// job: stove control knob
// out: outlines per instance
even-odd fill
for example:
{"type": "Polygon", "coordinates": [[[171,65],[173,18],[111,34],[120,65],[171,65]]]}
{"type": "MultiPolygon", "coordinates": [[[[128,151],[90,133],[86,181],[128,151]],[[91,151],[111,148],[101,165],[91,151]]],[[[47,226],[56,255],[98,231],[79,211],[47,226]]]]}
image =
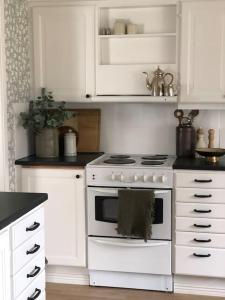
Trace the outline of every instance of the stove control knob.
{"type": "Polygon", "coordinates": [[[122,183],[125,179],[125,177],[123,173],[121,173],[120,176],[120,180],[122,183]]]}
{"type": "Polygon", "coordinates": [[[116,180],[116,176],[113,172],[111,175],[111,180],[114,181],[116,180]]]}
{"type": "Polygon", "coordinates": [[[143,175],[143,181],[146,182],[148,181],[148,176],[147,175],[143,175]]]}
{"type": "Polygon", "coordinates": [[[137,182],[139,178],[137,174],[135,174],[134,177],[134,181],[137,182]]]}
{"type": "Polygon", "coordinates": [[[161,178],[160,178],[162,183],[163,183],[167,182],[167,177],[164,175],[162,175],[161,178]]]}
{"type": "Polygon", "coordinates": [[[154,184],[157,180],[157,177],[154,173],[152,177],[152,181],[154,184]]]}

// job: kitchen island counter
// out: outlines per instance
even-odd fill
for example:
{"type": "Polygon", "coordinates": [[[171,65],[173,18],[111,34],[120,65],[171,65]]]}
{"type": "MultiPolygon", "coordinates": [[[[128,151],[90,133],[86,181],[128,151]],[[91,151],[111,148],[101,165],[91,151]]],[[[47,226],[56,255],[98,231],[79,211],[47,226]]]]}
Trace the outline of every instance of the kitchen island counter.
{"type": "Polygon", "coordinates": [[[15,163],[16,165],[29,166],[71,166],[84,167],[90,162],[95,159],[99,157],[103,154],[103,152],[99,152],[93,153],[95,152],[81,152],[83,153],[78,153],[77,156],[73,156],[69,157],[61,156],[54,158],[39,158],[34,155],[33,155],[16,160],[15,163]]]}
{"type": "Polygon", "coordinates": [[[44,193],[24,193],[4,192],[0,192],[0,230],[9,225],[16,220],[44,202],[48,199],[48,195],[44,193]]]}
{"type": "Polygon", "coordinates": [[[173,165],[173,169],[193,170],[200,170],[219,171],[225,171],[225,159],[223,156],[218,162],[214,163],[207,162],[205,158],[177,158],[174,163],[173,165]]]}

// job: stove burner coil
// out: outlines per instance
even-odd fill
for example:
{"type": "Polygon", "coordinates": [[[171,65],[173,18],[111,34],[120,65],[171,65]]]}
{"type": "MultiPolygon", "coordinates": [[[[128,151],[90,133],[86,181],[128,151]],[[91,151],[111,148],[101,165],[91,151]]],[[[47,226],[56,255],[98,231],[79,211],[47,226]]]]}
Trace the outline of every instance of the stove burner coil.
{"type": "Polygon", "coordinates": [[[165,160],[169,157],[166,155],[155,155],[151,156],[146,156],[142,157],[142,159],[147,160],[151,160],[154,161],[152,160],[156,161],[165,160]]]}
{"type": "Polygon", "coordinates": [[[128,159],[131,157],[128,155],[123,155],[117,154],[119,155],[114,155],[110,156],[110,158],[115,159],[128,159]]]}
{"type": "Polygon", "coordinates": [[[131,159],[121,158],[123,159],[119,158],[110,158],[112,159],[108,159],[103,162],[107,164],[117,165],[121,165],[134,164],[135,162],[135,160],[131,159]]]}

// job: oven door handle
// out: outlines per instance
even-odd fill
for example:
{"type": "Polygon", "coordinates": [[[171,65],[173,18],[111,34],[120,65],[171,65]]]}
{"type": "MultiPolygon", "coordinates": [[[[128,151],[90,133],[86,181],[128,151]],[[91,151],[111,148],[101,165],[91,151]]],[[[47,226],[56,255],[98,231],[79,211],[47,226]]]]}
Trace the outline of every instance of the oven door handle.
{"type": "MultiPolygon", "coordinates": [[[[90,188],[88,189],[97,193],[101,193],[109,195],[110,194],[114,195],[118,195],[118,190],[120,189],[115,189],[99,188],[90,188]]],[[[166,190],[154,190],[154,194],[157,195],[162,194],[166,194],[170,191],[166,190]]]]}
{"type": "Polygon", "coordinates": [[[137,243],[139,244],[131,243],[114,242],[103,240],[91,240],[98,244],[108,245],[111,246],[128,247],[132,248],[149,247],[156,247],[161,246],[168,245],[168,242],[149,243],[137,243]]]}
{"type": "Polygon", "coordinates": [[[111,194],[116,195],[118,194],[118,190],[114,189],[100,188],[88,188],[88,189],[97,193],[108,194],[106,195],[111,194]]]}
{"type": "Polygon", "coordinates": [[[170,191],[166,190],[162,191],[164,190],[155,190],[154,193],[156,195],[162,194],[166,194],[170,191]]]}

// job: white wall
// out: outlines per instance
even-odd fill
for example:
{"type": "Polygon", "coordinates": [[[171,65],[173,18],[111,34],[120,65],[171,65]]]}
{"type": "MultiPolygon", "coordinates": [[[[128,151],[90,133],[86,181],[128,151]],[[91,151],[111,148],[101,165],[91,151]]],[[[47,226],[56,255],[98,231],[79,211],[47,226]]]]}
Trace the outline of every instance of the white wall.
{"type": "MultiPolygon", "coordinates": [[[[92,104],[94,105],[81,104],[74,106],[81,108],[101,108],[101,150],[105,152],[138,153],[162,153],[175,154],[176,150],[176,139],[175,128],[178,123],[173,114],[177,106],[173,104],[140,104],[132,103],[128,104],[118,103],[107,103],[102,104],[92,104]]],[[[205,131],[207,140],[207,130],[213,127],[216,131],[216,135],[215,146],[225,147],[225,111],[205,111],[200,111],[200,115],[195,119],[194,126],[197,128],[202,126],[205,131]]]]}
{"type": "Polygon", "coordinates": [[[29,155],[33,153],[32,152],[31,138],[29,135],[27,130],[24,130],[24,129],[21,124],[21,121],[19,117],[20,112],[22,112],[27,111],[28,107],[28,104],[26,103],[15,103],[14,106],[15,129],[15,159],[21,158],[29,155]]]}

